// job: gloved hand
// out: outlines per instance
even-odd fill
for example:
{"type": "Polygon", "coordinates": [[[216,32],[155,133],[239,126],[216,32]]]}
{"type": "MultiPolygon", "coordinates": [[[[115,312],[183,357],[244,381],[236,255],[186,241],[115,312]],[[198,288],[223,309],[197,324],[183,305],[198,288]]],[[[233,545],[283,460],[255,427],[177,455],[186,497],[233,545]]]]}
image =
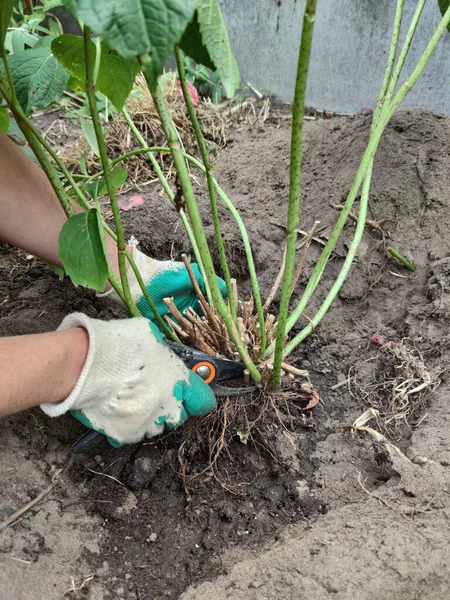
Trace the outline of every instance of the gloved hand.
{"type": "Polygon", "coordinates": [[[59,416],[70,410],[84,424],[107,435],[113,445],[138,442],[146,436],[151,437],[160,434],[166,425],[171,429],[185,422],[191,416],[203,416],[215,407],[215,397],[210,387],[197,375],[188,369],[181,360],[165,344],[163,337],[154,324],[144,318],[103,321],[92,319],[81,313],[74,313],[64,319],[58,330],[79,326],[84,327],[89,334],[89,348],[87,358],[79,378],[70,396],[59,404],[42,404],[41,409],[50,416],[59,416]]]}
{"type": "MultiPolygon", "coordinates": [[[[146,256],[133,245],[132,254],[149,293],[154,302],[157,309],[161,316],[165,315],[169,310],[162,300],[165,298],[173,298],[178,309],[182,314],[189,306],[197,311],[199,307],[199,301],[186,268],[182,262],[168,261],[159,261],[146,256]]],[[[127,271],[130,287],[131,295],[142,315],[149,319],[154,319],[154,315],[143,295],[133,271],[130,266],[127,271]]],[[[202,276],[197,265],[193,264],[192,269],[201,289],[204,294],[205,290],[202,276]]],[[[217,278],[223,296],[226,297],[226,285],[222,279],[217,278]]],[[[110,296],[120,302],[120,297],[112,290],[110,296]]]]}

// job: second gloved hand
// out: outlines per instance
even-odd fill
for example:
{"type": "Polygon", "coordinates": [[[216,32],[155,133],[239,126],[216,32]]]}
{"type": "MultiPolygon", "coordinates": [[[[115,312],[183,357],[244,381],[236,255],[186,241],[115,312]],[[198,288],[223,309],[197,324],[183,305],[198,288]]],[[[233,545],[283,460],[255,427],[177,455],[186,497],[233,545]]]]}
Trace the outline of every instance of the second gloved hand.
{"type": "Polygon", "coordinates": [[[188,369],[185,365],[168,347],[156,326],[145,318],[138,318],[109,321],[92,319],[81,313],[75,313],[65,318],[58,330],[63,330],[73,327],[85,327],[89,336],[89,346],[88,355],[78,381],[69,397],[59,404],[45,404],[40,407],[50,416],[60,416],[69,410],[86,425],[107,435],[116,445],[138,442],[146,436],[151,437],[160,434],[166,426],[173,428],[183,423],[191,416],[202,416],[215,407],[215,397],[210,387],[197,375],[188,369]]]}
{"type": "MultiPolygon", "coordinates": [[[[134,260],[145,283],[147,289],[157,309],[161,316],[167,314],[169,308],[163,303],[164,298],[172,298],[179,311],[183,313],[188,308],[193,308],[197,313],[199,309],[199,301],[186,268],[182,262],[168,261],[160,261],[150,258],[133,246],[132,253],[134,260]]],[[[154,315],[143,295],[141,289],[131,268],[127,272],[129,280],[131,295],[142,315],[147,318],[153,320],[154,315]]],[[[205,293],[203,278],[196,264],[192,264],[192,269],[201,289],[205,293]]],[[[222,294],[226,298],[226,285],[222,279],[217,278],[222,294]]],[[[113,297],[120,299],[114,292],[113,297]]]]}

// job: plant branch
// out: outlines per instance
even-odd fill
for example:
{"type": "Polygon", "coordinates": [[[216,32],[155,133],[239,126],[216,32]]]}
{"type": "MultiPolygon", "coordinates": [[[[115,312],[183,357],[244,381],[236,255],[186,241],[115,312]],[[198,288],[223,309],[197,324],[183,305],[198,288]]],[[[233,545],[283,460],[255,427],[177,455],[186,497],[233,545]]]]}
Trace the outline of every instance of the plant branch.
{"type": "Polygon", "coordinates": [[[176,46],[175,55],[179,78],[181,85],[184,98],[190,119],[201,154],[205,171],[207,181],[211,212],[215,234],[216,243],[223,276],[225,281],[230,309],[234,320],[237,318],[237,308],[234,301],[230,275],[221,229],[214,182],[212,175],[212,169],[207,148],[198,120],[187,85],[186,74],[184,64],[184,57],[182,51],[176,46]]]}
{"type": "Polygon", "coordinates": [[[278,387],[281,383],[281,367],[286,328],[296,251],[297,229],[299,217],[302,155],[303,121],[307,79],[311,50],[317,0],[307,0],[305,8],[296,79],[294,98],[291,142],[290,165],[290,180],[287,223],[286,228],[286,257],[278,318],[278,324],[274,355],[273,384],[278,387]]]}
{"type": "MultiPolygon", "coordinates": [[[[189,174],[175,129],[159,84],[155,89],[149,84],[149,88],[172,154],[173,161],[178,174],[181,187],[189,214],[193,230],[204,266],[207,279],[209,283],[214,304],[222,318],[243,362],[246,366],[255,382],[259,382],[261,376],[251,359],[245,345],[241,339],[235,322],[222,296],[215,272],[214,267],[197,204],[189,174]]],[[[144,75],[149,83],[147,70],[144,66],[144,75]]]]}
{"type": "MultiPolygon", "coordinates": [[[[450,7],[442,19],[417,65],[413,72],[397,93],[394,99],[380,114],[378,123],[374,124],[369,142],[348,196],[342,212],[313,272],[300,302],[287,320],[287,331],[290,331],[302,314],[321,278],[325,266],[346,221],[360,186],[374,157],[381,136],[387,124],[397,108],[406,95],[413,87],[435,49],[450,22],[450,7]]],[[[273,348],[269,347],[266,351],[266,356],[270,355],[273,348]]]]}
{"type": "Polygon", "coordinates": [[[415,84],[423,71],[430,57],[435,50],[437,45],[444,34],[445,34],[450,23],[450,6],[446,11],[437,28],[421,57],[417,65],[412,73],[401,87],[388,107],[384,112],[386,112],[386,122],[392,117],[399,105],[415,84]]]}
{"type": "Polygon", "coordinates": [[[99,117],[96,106],[95,89],[93,75],[93,60],[91,54],[91,33],[89,27],[84,27],[84,42],[86,73],[86,93],[90,109],[92,121],[99,149],[100,159],[109,196],[117,234],[118,262],[120,276],[125,304],[129,312],[130,316],[139,316],[139,312],[131,296],[127,273],[126,259],[125,255],[126,251],[126,247],[123,227],[120,215],[120,211],[112,179],[111,170],[105,142],[99,117]]]}
{"type": "MultiPolygon", "coordinates": [[[[213,176],[212,177],[213,181],[219,196],[235,220],[241,235],[244,247],[252,288],[255,305],[257,312],[260,331],[260,346],[259,359],[263,358],[266,346],[266,337],[264,311],[262,303],[258,280],[250,242],[245,225],[238,211],[232,202],[213,176]]],[[[204,165],[194,157],[186,153],[183,153],[184,158],[196,166],[205,174],[205,169],[204,165]]]]}
{"type": "Polygon", "coordinates": [[[299,344],[315,329],[327,312],[342,286],[350,270],[365,229],[373,162],[372,160],[368,168],[367,174],[364,180],[361,195],[361,199],[357,227],[356,225],[355,233],[342,268],[330,291],[316,314],[310,321],[308,325],[287,344],[283,353],[283,358],[286,358],[295,348],[299,344]]]}
{"type": "MultiPolygon", "coordinates": [[[[123,115],[132,133],[143,148],[143,152],[147,155],[158,178],[165,192],[175,206],[175,196],[161,168],[153,154],[156,151],[166,151],[170,153],[170,148],[162,148],[155,150],[148,148],[145,140],[137,128],[128,112],[123,108],[123,115]]],[[[186,214],[184,210],[180,209],[178,213],[185,229],[195,256],[199,269],[204,281],[206,292],[209,302],[212,302],[211,294],[208,282],[206,278],[204,267],[193,232],[186,214]]],[[[142,151],[134,151],[136,154],[142,151]]],[[[117,164],[114,160],[112,164],[117,164]]]]}
{"type": "Polygon", "coordinates": [[[385,101],[387,92],[391,78],[397,52],[400,32],[405,0],[398,0],[396,10],[389,54],[381,88],[378,97],[373,119],[373,125],[378,122],[380,112],[383,108],[385,101]]]}
{"type": "Polygon", "coordinates": [[[426,0],[419,0],[408,31],[397,63],[386,93],[386,102],[390,102],[396,87],[407,56],[409,52],[413,38],[415,34],[426,0]]]}

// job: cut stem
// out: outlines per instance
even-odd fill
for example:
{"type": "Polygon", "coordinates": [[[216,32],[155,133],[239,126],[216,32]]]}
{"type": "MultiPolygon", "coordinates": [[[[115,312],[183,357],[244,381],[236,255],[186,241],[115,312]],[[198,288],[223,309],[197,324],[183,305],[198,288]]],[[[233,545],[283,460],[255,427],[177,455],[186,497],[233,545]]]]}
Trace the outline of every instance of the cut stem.
{"type": "Polygon", "coordinates": [[[394,249],[394,248],[391,247],[387,248],[387,249],[391,256],[398,260],[401,263],[405,266],[405,268],[412,272],[416,272],[416,268],[405,258],[400,254],[394,249]]]}
{"type": "Polygon", "coordinates": [[[286,257],[286,245],[283,252],[282,260],[279,271],[276,278],[263,307],[263,309],[266,313],[268,311],[272,303],[281,284],[283,277],[285,267],[286,257]]]}
{"type": "Polygon", "coordinates": [[[299,219],[303,128],[303,121],[307,79],[311,50],[317,0],[306,0],[301,41],[300,46],[294,96],[290,161],[290,180],[287,223],[286,228],[286,260],[281,294],[273,368],[273,382],[275,386],[281,386],[281,367],[287,320],[295,259],[297,234],[296,230],[299,219]]]}

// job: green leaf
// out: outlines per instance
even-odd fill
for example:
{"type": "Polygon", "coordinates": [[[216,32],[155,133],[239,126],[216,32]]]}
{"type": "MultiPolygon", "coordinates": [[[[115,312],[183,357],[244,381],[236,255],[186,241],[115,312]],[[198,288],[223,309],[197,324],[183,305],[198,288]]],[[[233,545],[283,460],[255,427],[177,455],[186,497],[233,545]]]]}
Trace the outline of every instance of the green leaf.
{"type": "Polygon", "coordinates": [[[87,183],[83,184],[83,186],[85,190],[89,195],[96,205],[98,202],[98,190],[100,182],[101,181],[94,181],[87,183]]]}
{"type": "Polygon", "coordinates": [[[96,87],[99,91],[109,98],[118,111],[122,111],[124,104],[132,89],[137,74],[140,70],[139,62],[135,59],[126,60],[121,57],[114,54],[104,54],[102,53],[96,87]]]}
{"type": "Polygon", "coordinates": [[[212,60],[207,49],[203,43],[197,16],[197,12],[196,12],[193,19],[189,24],[179,44],[180,47],[183,52],[197,63],[203,65],[212,70],[215,70],[215,65],[212,60]]]}
{"type": "Polygon", "coordinates": [[[58,242],[59,254],[67,274],[76,286],[80,285],[89,287],[99,291],[103,291],[108,277],[107,247],[100,213],[95,207],[88,211],[72,216],[62,227],[58,242]]]}
{"type": "MultiPolygon", "coordinates": [[[[445,14],[445,13],[450,6],[450,0],[438,0],[438,3],[440,11],[443,17],[445,14]]],[[[450,32],[450,23],[447,27],[447,28],[450,32]]]]}
{"type": "Polygon", "coordinates": [[[88,175],[88,172],[86,158],[86,152],[83,152],[83,153],[80,160],[80,170],[83,175],[88,175]]]}
{"type": "Polygon", "coordinates": [[[173,52],[175,47],[181,39],[187,27],[194,15],[195,8],[199,0],[143,0],[144,17],[151,46],[150,50],[151,60],[145,71],[149,74],[150,86],[155,88],[163,71],[166,60],[173,52]]]}
{"type": "Polygon", "coordinates": [[[14,4],[14,0],[1,0],[0,3],[0,45],[4,46],[3,45],[8,27],[11,19],[14,4]]]}
{"type": "Polygon", "coordinates": [[[0,131],[7,133],[9,128],[10,119],[6,107],[0,107],[0,131]]]}
{"type": "MultiPolygon", "coordinates": [[[[109,98],[119,112],[122,108],[131,90],[136,76],[140,69],[138,61],[134,59],[126,60],[119,56],[109,53],[106,45],[102,43],[102,52],[96,86],[97,90],[109,98]]],[[[85,90],[86,73],[85,64],[84,42],[79,36],[64,34],[53,40],[52,49],[54,55],[71,76],[70,84],[72,89],[75,85],[85,90]]],[[[95,57],[96,49],[95,44],[91,42],[92,53],[95,57]]]]}
{"type": "Polygon", "coordinates": [[[227,32],[217,0],[200,0],[197,7],[197,17],[202,38],[203,43],[207,50],[218,72],[221,81],[229,98],[233,97],[240,83],[240,76],[237,64],[231,48],[227,32]]]}
{"type": "Polygon", "coordinates": [[[69,77],[68,73],[52,55],[50,48],[46,47],[40,47],[22,51],[12,55],[9,60],[9,64],[18,100],[22,108],[27,112],[34,106],[42,108],[52,103],[63,91],[69,77]]]}
{"type": "Polygon", "coordinates": [[[173,53],[174,46],[178,44],[186,28],[193,17],[198,0],[132,0],[112,2],[108,0],[65,0],[66,7],[80,20],[102,38],[123,57],[127,59],[150,54],[151,60],[147,68],[150,76],[151,85],[156,85],[159,77],[162,73],[166,59],[173,53]]]}
{"type": "Polygon", "coordinates": [[[32,34],[21,28],[16,28],[7,32],[4,43],[5,49],[7,49],[10,54],[16,53],[24,50],[25,46],[34,47],[39,40],[39,36],[32,34]]]}
{"type": "Polygon", "coordinates": [[[95,132],[94,127],[91,121],[85,118],[80,118],[80,122],[83,133],[91,149],[98,158],[100,155],[98,144],[95,132]]]}
{"type": "MultiPolygon", "coordinates": [[[[125,182],[128,176],[128,172],[126,168],[118,166],[114,168],[111,173],[112,184],[115,190],[119,189],[125,182]]],[[[98,195],[100,196],[108,193],[106,185],[103,178],[100,181],[98,195]]]]}

